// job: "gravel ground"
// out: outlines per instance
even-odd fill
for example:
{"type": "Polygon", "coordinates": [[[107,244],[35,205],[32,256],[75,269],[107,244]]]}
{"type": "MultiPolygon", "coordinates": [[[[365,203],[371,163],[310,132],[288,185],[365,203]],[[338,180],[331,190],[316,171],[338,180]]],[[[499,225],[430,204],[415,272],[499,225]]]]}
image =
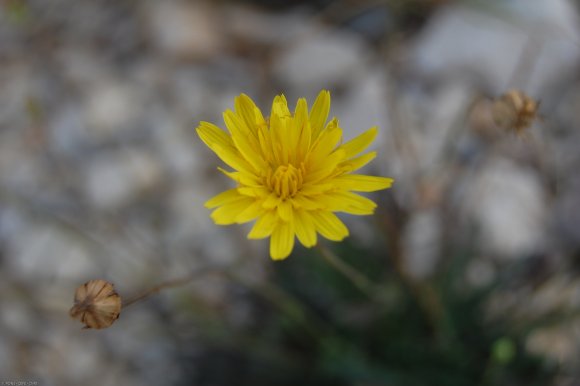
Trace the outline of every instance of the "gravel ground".
{"type": "MultiPolygon", "coordinates": [[[[267,279],[270,264],[266,243],[245,241],[246,227],[218,227],[212,223],[202,203],[228,185],[216,169],[220,161],[202,145],[194,130],[200,119],[222,124],[221,113],[233,105],[233,97],[244,92],[266,109],[275,94],[282,92],[293,102],[304,95],[310,102],[323,87],[333,94],[332,115],[340,117],[347,139],[372,126],[380,126],[379,157],[370,171],[395,178],[397,184],[387,195],[409,214],[401,231],[408,270],[418,278],[427,277],[437,264],[437,253],[448,221],[441,200],[458,209],[455,227],[476,226],[478,257],[467,278],[476,287],[495,275],[505,260],[540,259],[558,277],[535,292],[520,295],[532,300],[521,309],[522,316],[552,307],[578,307],[580,284],[573,272],[580,245],[580,133],[578,129],[580,36],[577,13],[566,0],[513,1],[506,4],[443,2],[408,32],[397,26],[395,16],[382,8],[351,10],[345,0],[317,9],[304,5],[274,10],[243,2],[162,1],[7,0],[0,3],[0,353],[0,381],[25,380],[44,385],[116,385],[175,384],[204,370],[195,362],[204,348],[184,345],[203,331],[192,320],[196,301],[216,306],[229,322],[243,326],[256,317],[249,303],[223,277],[203,276],[187,287],[169,290],[127,312],[110,330],[86,331],[68,316],[75,287],[91,278],[108,278],[122,294],[130,295],[159,282],[211,264],[232,265],[247,255],[255,255],[238,268],[243,279],[258,282],[267,279]],[[490,124],[472,108],[516,86],[540,101],[541,120],[535,122],[527,142],[513,135],[500,139],[477,134],[490,124]],[[462,167],[445,170],[450,144],[462,167]],[[450,189],[438,189],[440,183],[453,179],[450,189]]],[[[565,329],[542,331],[530,342],[531,349],[551,355],[563,364],[579,355],[577,327],[574,334],[565,329]]],[[[348,219],[354,237],[364,240],[368,232],[363,221],[348,219]]],[[[510,298],[494,307],[509,307],[510,298]]]]}

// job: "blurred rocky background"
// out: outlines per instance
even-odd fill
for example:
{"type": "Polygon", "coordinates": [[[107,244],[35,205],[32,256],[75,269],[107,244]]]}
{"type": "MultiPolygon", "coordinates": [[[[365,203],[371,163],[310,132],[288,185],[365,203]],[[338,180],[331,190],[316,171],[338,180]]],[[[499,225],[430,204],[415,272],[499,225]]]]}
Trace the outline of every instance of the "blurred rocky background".
{"type": "MultiPolygon", "coordinates": [[[[580,39],[577,3],[565,0],[413,0],[223,1],[179,0],[1,0],[0,9],[0,381],[26,381],[46,385],[255,385],[294,384],[372,385],[579,384],[580,325],[575,318],[580,306],[580,130],[580,39]],[[215,168],[221,163],[198,140],[194,130],[201,119],[223,126],[221,114],[242,91],[267,111],[274,95],[284,93],[292,105],[299,96],[311,101],[323,87],[333,93],[331,115],[339,117],[348,139],[375,124],[380,128],[379,157],[368,171],[396,178],[394,188],[373,197],[381,203],[376,218],[345,218],[352,232],[350,244],[375,253],[350,255],[357,265],[369,258],[378,269],[402,278],[411,287],[443,283],[455,295],[486,287],[484,309],[475,319],[512,318],[501,334],[491,336],[468,372],[436,377],[429,365],[444,368],[444,364],[397,365],[400,358],[375,356],[375,351],[348,350],[331,339],[308,353],[321,361],[308,363],[300,356],[311,348],[276,316],[276,283],[289,279],[302,295],[321,278],[299,270],[315,257],[301,248],[286,262],[269,261],[266,242],[247,242],[244,227],[214,226],[202,204],[229,184],[215,168]],[[209,268],[209,273],[180,288],[169,289],[124,311],[116,324],[104,331],[85,330],[68,316],[75,287],[92,278],[112,280],[121,295],[130,297],[156,284],[209,268]],[[490,113],[494,99],[513,87],[540,101],[539,118],[522,134],[496,128],[490,113]],[[542,364],[507,371],[500,367],[528,354],[542,364]],[[420,368],[431,383],[419,383],[420,368]]],[[[313,291],[313,307],[326,320],[344,319],[349,327],[364,325],[376,311],[357,298],[345,304],[322,288],[313,291]],[[341,305],[326,313],[328,298],[341,305]]],[[[468,353],[472,336],[457,333],[457,339],[468,353]]],[[[395,336],[368,337],[367,341],[396,342],[395,336]]]]}

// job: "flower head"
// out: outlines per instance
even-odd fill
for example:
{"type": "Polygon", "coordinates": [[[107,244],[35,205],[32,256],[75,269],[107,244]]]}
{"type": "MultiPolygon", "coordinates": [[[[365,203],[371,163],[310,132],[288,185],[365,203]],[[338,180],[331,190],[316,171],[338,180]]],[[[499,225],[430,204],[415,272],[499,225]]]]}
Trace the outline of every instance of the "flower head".
{"type": "Polygon", "coordinates": [[[207,208],[214,209],[211,215],[216,224],[223,225],[256,221],[248,235],[250,239],[270,238],[270,254],[273,259],[284,259],[291,253],[296,236],[304,246],[311,247],[317,244],[317,234],[334,241],[339,241],[348,236],[348,229],[333,212],[344,212],[357,215],[368,215],[373,213],[376,206],[374,202],[353,192],[369,192],[389,188],[394,180],[389,178],[352,174],[376,156],[376,151],[360,155],[375,138],[378,130],[374,127],[348,142],[341,144],[342,131],[335,117],[326,124],[330,107],[330,95],[328,91],[321,91],[309,113],[306,99],[299,99],[293,115],[289,110],[285,97],[281,95],[274,98],[269,119],[263,117],[262,113],[250,98],[243,94],[235,99],[235,111],[228,110],[224,112],[224,120],[229,133],[208,122],[201,122],[197,131],[203,142],[223,160],[233,171],[220,170],[237,183],[236,187],[221,193],[211,199],[205,204],[207,208]]]}
{"type": "Polygon", "coordinates": [[[495,124],[502,129],[514,131],[518,134],[522,134],[527,129],[531,127],[533,123],[538,117],[539,102],[533,99],[521,91],[512,89],[508,91],[495,100],[492,106],[492,114],[495,124]]]}
{"type": "Polygon", "coordinates": [[[74,305],[70,310],[71,317],[79,320],[86,325],[84,328],[104,329],[112,325],[118,318],[120,314],[122,306],[121,298],[115,290],[113,284],[104,280],[99,279],[97,280],[90,280],[76,289],[74,299],[74,305]]]}

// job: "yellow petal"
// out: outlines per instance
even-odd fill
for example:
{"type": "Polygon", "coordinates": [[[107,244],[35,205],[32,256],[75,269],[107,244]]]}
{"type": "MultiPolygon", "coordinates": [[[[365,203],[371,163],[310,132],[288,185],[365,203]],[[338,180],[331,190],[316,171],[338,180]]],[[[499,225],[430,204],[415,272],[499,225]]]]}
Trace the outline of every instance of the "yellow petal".
{"type": "Polygon", "coordinates": [[[274,154],[274,150],[272,146],[272,137],[271,133],[269,129],[265,127],[259,127],[258,130],[258,138],[263,157],[267,163],[273,163],[275,158],[274,154]]]}
{"type": "Polygon", "coordinates": [[[264,120],[262,115],[259,109],[255,104],[252,99],[245,94],[242,94],[235,99],[235,110],[236,114],[240,117],[243,122],[249,133],[255,137],[257,137],[257,128],[264,120]]]}
{"type": "Polygon", "coordinates": [[[332,184],[328,183],[305,183],[300,190],[300,191],[302,195],[311,196],[319,195],[323,193],[333,189],[334,187],[332,184]]]}
{"type": "Polygon", "coordinates": [[[303,245],[308,248],[309,248],[317,244],[317,236],[315,227],[312,219],[308,212],[303,210],[295,211],[295,231],[299,241],[303,245]]]}
{"type": "Polygon", "coordinates": [[[231,202],[236,201],[243,197],[236,189],[231,189],[223,192],[215,196],[206,202],[204,206],[209,209],[224,205],[231,202]]]}
{"type": "Polygon", "coordinates": [[[226,133],[226,132],[210,122],[206,122],[202,121],[196,130],[198,134],[202,140],[210,149],[212,144],[216,143],[224,147],[234,147],[234,145],[231,136],[226,133]]]}
{"type": "Polygon", "coordinates": [[[311,198],[305,195],[301,194],[292,198],[291,200],[294,208],[301,208],[306,210],[310,210],[323,209],[326,207],[326,203],[311,198]]]}
{"type": "Polygon", "coordinates": [[[292,221],[293,215],[293,211],[292,204],[290,200],[284,200],[279,204],[277,208],[278,214],[281,219],[286,222],[292,221]]]}
{"type": "Polygon", "coordinates": [[[322,161],[317,165],[313,167],[305,177],[305,181],[310,184],[317,182],[334,175],[340,174],[340,169],[339,171],[338,166],[344,159],[344,150],[338,149],[329,155],[322,161]]]}
{"type": "Polygon", "coordinates": [[[312,107],[309,118],[310,124],[311,124],[312,138],[316,139],[324,127],[329,115],[330,107],[330,93],[326,90],[322,90],[319,94],[312,107]]]}
{"type": "Polygon", "coordinates": [[[231,137],[217,126],[203,121],[196,130],[203,142],[223,161],[228,165],[234,169],[253,173],[253,169],[249,163],[244,159],[234,145],[231,137]]]}
{"type": "Polygon", "coordinates": [[[347,190],[366,192],[370,192],[385,189],[390,187],[394,181],[392,178],[372,176],[353,174],[347,174],[335,178],[331,181],[342,189],[347,190]]]}
{"type": "Polygon", "coordinates": [[[270,243],[270,255],[273,260],[280,260],[284,259],[289,256],[293,248],[294,244],[294,236],[293,223],[289,222],[279,222],[276,227],[272,233],[270,243]]]}
{"type": "Polygon", "coordinates": [[[290,146],[289,142],[290,138],[289,138],[287,125],[290,120],[286,117],[282,117],[278,115],[272,115],[270,118],[270,130],[274,159],[277,164],[287,164],[289,159],[290,146]]]}
{"type": "Polygon", "coordinates": [[[277,96],[276,96],[273,101],[270,118],[274,117],[275,116],[281,117],[290,116],[290,112],[287,105],[287,101],[284,95],[282,94],[277,96]]]}
{"type": "Polygon", "coordinates": [[[235,222],[239,224],[245,223],[253,220],[257,218],[263,214],[265,210],[262,206],[261,200],[255,200],[252,204],[238,214],[235,218],[235,222]]]}
{"type": "Polygon", "coordinates": [[[277,222],[277,217],[273,211],[268,211],[263,214],[258,219],[252,228],[247,237],[250,239],[262,239],[268,237],[272,234],[274,228],[277,222]]]}
{"type": "Polygon", "coordinates": [[[263,202],[262,204],[264,208],[269,209],[273,209],[277,207],[282,201],[280,197],[273,193],[271,193],[263,202]]]}
{"type": "Polygon", "coordinates": [[[343,212],[359,215],[372,214],[376,207],[374,201],[353,192],[381,190],[391,186],[393,179],[351,173],[365,165],[376,157],[376,151],[360,155],[376,138],[378,130],[374,127],[341,146],[342,132],[336,117],[328,122],[330,107],[330,93],[323,89],[309,111],[306,99],[299,99],[292,115],[289,110],[286,98],[282,95],[274,97],[268,123],[250,97],[242,94],[235,99],[235,109],[224,112],[224,120],[230,133],[205,121],[196,129],[202,141],[222,159],[233,171],[220,170],[239,185],[235,189],[228,190],[208,200],[206,206],[213,210],[211,217],[217,224],[224,225],[256,220],[247,238],[255,239],[270,237],[270,254],[274,260],[285,259],[292,251],[296,239],[306,247],[311,247],[317,243],[318,235],[338,242],[350,233],[334,212],[343,212]],[[281,165],[291,165],[300,170],[299,177],[280,180],[271,177],[281,165]],[[284,201],[273,190],[286,192],[284,201]]]}
{"type": "Polygon", "coordinates": [[[340,241],[349,235],[348,229],[346,227],[338,217],[331,212],[322,210],[310,212],[315,227],[318,232],[324,237],[330,240],[335,241],[340,241]]]}
{"type": "Polygon", "coordinates": [[[335,212],[343,212],[356,215],[369,215],[373,213],[377,205],[371,200],[354,193],[337,191],[339,192],[328,193],[321,199],[328,203],[328,210],[335,212]]]}
{"type": "Polygon", "coordinates": [[[358,157],[352,158],[339,164],[338,167],[345,173],[349,173],[356,170],[360,169],[371,161],[376,157],[377,153],[373,151],[358,157]]]}
{"type": "Polygon", "coordinates": [[[243,172],[232,172],[225,170],[222,168],[218,167],[218,170],[233,180],[237,182],[242,185],[259,188],[263,186],[260,178],[251,173],[243,172]]]}
{"type": "Polygon", "coordinates": [[[265,198],[270,194],[270,190],[265,187],[261,186],[256,186],[258,187],[251,186],[253,187],[241,187],[237,188],[237,191],[242,195],[248,196],[251,197],[256,197],[265,198]]]}
{"type": "Polygon", "coordinates": [[[304,98],[300,98],[297,103],[292,121],[292,125],[289,130],[289,148],[293,150],[290,155],[290,162],[297,164],[302,161],[307,153],[310,139],[310,131],[305,129],[309,128],[308,123],[308,112],[307,103],[304,98]],[[308,145],[303,141],[302,137],[308,135],[308,145]]]}
{"type": "Polygon", "coordinates": [[[368,130],[360,135],[342,145],[340,148],[344,150],[346,154],[346,158],[350,158],[357,155],[368,147],[374,140],[377,134],[377,127],[373,127],[368,130]]]}
{"type": "Polygon", "coordinates": [[[239,214],[250,206],[254,203],[255,199],[246,197],[244,197],[239,200],[232,202],[226,204],[216,209],[211,213],[211,217],[217,225],[227,225],[232,224],[236,222],[236,218],[239,214]]]}
{"type": "Polygon", "coordinates": [[[253,166],[256,171],[262,170],[267,166],[261,156],[260,148],[256,138],[244,127],[245,125],[241,119],[231,111],[227,110],[223,115],[225,123],[231,133],[234,144],[241,155],[253,166]]]}
{"type": "Polygon", "coordinates": [[[299,129],[299,135],[298,141],[296,147],[296,156],[295,160],[297,165],[304,162],[309,153],[311,142],[311,126],[310,122],[306,121],[299,129]]]}
{"type": "Polygon", "coordinates": [[[320,164],[336,147],[342,137],[342,129],[338,128],[338,119],[333,119],[322,132],[312,147],[308,157],[308,163],[313,168],[320,164]]]}

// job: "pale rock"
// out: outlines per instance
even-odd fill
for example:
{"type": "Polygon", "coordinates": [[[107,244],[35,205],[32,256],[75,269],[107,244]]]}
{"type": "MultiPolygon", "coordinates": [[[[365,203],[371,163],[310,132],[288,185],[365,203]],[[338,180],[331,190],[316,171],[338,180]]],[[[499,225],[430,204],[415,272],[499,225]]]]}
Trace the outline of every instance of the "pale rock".
{"type": "Polygon", "coordinates": [[[529,28],[534,27],[539,28],[539,31],[557,36],[572,38],[576,38],[578,31],[578,15],[576,11],[575,4],[569,0],[514,0],[507,2],[500,2],[496,3],[497,11],[501,11],[506,19],[512,18],[516,23],[529,28]]]}
{"type": "MultiPolygon", "coordinates": [[[[152,123],[154,137],[164,163],[174,175],[182,177],[199,173],[206,162],[204,155],[197,151],[196,145],[202,144],[195,130],[201,120],[214,121],[205,115],[207,111],[214,111],[216,116],[220,118],[220,107],[214,104],[214,93],[206,82],[207,73],[188,66],[174,71],[171,81],[171,88],[175,102],[170,111],[160,109],[152,113],[149,119],[152,123]]],[[[223,126],[219,122],[215,122],[219,126],[223,126]]]]}
{"type": "Polygon", "coordinates": [[[368,70],[366,62],[369,56],[369,50],[362,39],[357,35],[342,31],[329,31],[322,28],[316,29],[312,27],[309,31],[307,27],[300,38],[294,40],[283,49],[275,59],[273,65],[274,74],[282,81],[297,90],[301,90],[301,95],[306,90],[310,93],[318,92],[322,88],[331,88],[349,83],[368,70]]]}
{"type": "MultiPolygon", "coordinates": [[[[16,368],[18,359],[14,354],[16,351],[17,342],[13,342],[14,336],[10,336],[10,334],[4,333],[2,335],[2,341],[3,343],[0,347],[0,374],[7,376],[11,375],[12,371],[16,368]]],[[[3,329],[5,331],[4,326],[3,329]]]]}
{"type": "Polygon", "coordinates": [[[194,142],[197,140],[194,127],[197,123],[192,122],[186,123],[180,123],[167,117],[159,119],[160,114],[156,117],[151,119],[159,123],[154,124],[154,136],[159,152],[159,156],[161,160],[167,168],[175,176],[185,177],[200,172],[203,166],[203,160],[199,153],[195,152],[194,142]]]}
{"type": "Polygon", "coordinates": [[[382,175],[395,178],[395,188],[389,194],[395,195],[399,203],[406,207],[414,204],[416,193],[415,184],[419,158],[417,146],[422,140],[423,136],[420,131],[423,111],[421,107],[423,95],[412,89],[399,92],[394,80],[387,77],[384,103],[385,105],[384,111],[389,115],[386,127],[379,127],[379,132],[382,136],[377,158],[373,163],[374,167],[378,169],[382,175]]]}
{"type": "Polygon", "coordinates": [[[167,55],[183,59],[207,59],[219,54],[225,45],[222,29],[222,21],[214,8],[207,3],[199,1],[195,2],[177,1],[150,1],[146,9],[152,35],[153,41],[158,48],[167,55]]]}
{"type": "Polygon", "coordinates": [[[192,65],[188,65],[173,70],[170,82],[171,90],[173,91],[176,102],[176,107],[180,116],[189,118],[197,116],[209,109],[215,108],[210,102],[213,91],[207,82],[208,71],[192,65]]]}
{"type": "Polygon", "coordinates": [[[494,90],[500,90],[507,85],[516,66],[526,40],[526,34],[510,25],[505,21],[471,8],[461,6],[443,8],[439,13],[435,14],[419,36],[413,51],[412,60],[414,67],[422,73],[434,78],[469,76],[475,75],[483,78],[486,84],[491,84],[494,90]]]}
{"type": "Polygon", "coordinates": [[[83,146],[91,141],[90,136],[85,125],[85,121],[86,115],[79,100],[67,103],[63,102],[59,108],[52,114],[47,124],[48,128],[48,142],[50,147],[56,154],[73,157],[83,157],[83,146]]]}
{"type": "Polygon", "coordinates": [[[525,310],[520,311],[528,314],[527,319],[536,319],[541,316],[568,310],[577,309],[580,290],[579,283],[572,281],[567,277],[563,276],[558,276],[551,279],[535,290],[532,296],[529,296],[525,306],[525,310]]]}
{"type": "Polygon", "coordinates": [[[0,242],[5,243],[9,246],[9,241],[17,236],[19,232],[26,228],[30,225],[22,212],[14,205],[5,205],[0,208],[0,242]]]}
{"type": "Polygon", "coordinates": [[[70,44],[58,49],[54,54],[54,58],[59,67],[62,75],[70,82],[82,90],[86,90],[100,83],[105,79],[110,78],[114,68],[108,60],[97,52],[93,50],[85,44],[80,44],[76,45],[70,44]]]}
{"type": "Polygon", "coordinates": [[[411,66],[426,76],[433,78],[474,78],[482,81],[489,91],[499,94],[509,87],[525,87],[530,92],[538,91],[558,73],[559,77],[563,71],[572,71],[580,56],[580,49],[576,43],[579,30],[577,24],[576,12],[572,10],[572,6],[568,0],[535,0],[531,6],[528,0],[508,1],[508,5],[498,2],[482,7],[464,5],[444,7],[433,17],[419,36],[411,50],[411,66]],[[522,59],[527,62],[525,69],[522,65],[522,59]]]}
{"type": "MultiPolygon", "coordinates": [[[[82,284],[87,281],[89,276],[93,278],[100,276],[99,269],[93,260],[93,267],[91,271],[82,272],[82,275],[69,276],[57,281],[49,281],[43,286],[43,290],[34,293],[35,301],[38,306],[47,317],[50,322],[59,324],[68,323],[70,319],[69,311],[72,305],[75,289],[82,284]]],[[[37,323],[42,323],[42,321],[37,321],[37,323]]]]}
{"type": "Polygon", "coordinates": [[[172,222],[168,227],[166,235],[166,242],[170,245],[187,245],[200,253],[193,257],[198,261],[206,262],[205,258],[213,263],[220,264],[232,263],[240,254],[241,249],[236,241],[235,232],[240,230],[214,224],[210,217],[211,211],[204,207],[204,203],[221,191],[206,183],[199,182],[197,183],[183,183],[177,186],[169,200],[172,222]],[[205,259],[199,260],[202,256],[205,259]]]}
{"type": "Polygon", "coordinates": [[[306,15],[300,11],[296,12],[291,10],[282,14],[271,12],[267,12],[257,8],[237,3],[227,3],[223,11],[226,22],[224,26],[228,31],[228,34],[255,44],[269,45],[284,44],[289,41],[294,37],[299,36],[304,30],[304,24],[306,15]]]}
{"type": "MultiPolygon", "coordinates": [[[[530,94],[539,100],[542,99],[545,90],[551,90],[553,86],[566,77],[575,77],[577,73],[577,65],[580,60],[580,48],[577,42],[580,35],[580,30],[576,32],[575,39],[557,37],[553,40],[545,38],[543,46],[538,48],[539,54],[535,65],[533,74],[526,89],[530,94]]],[[[537,38],[541,41],[541,37],[537,38]]]]}
{"type": "Polygon", "coordinates": [[[141,290],[141,288],[149,286],[148,280],[160,280],[165,268],[164,261],[165,256],[161,255],[156,239],[150,240],[136,238],[127,230],[127,226],[123,225],[121,229],[111,230],[102,233],[99,238],[99,242],[103,248],[99,261],[103,267],[103,275],[109,280],[115,284],[115,287],[122,296],[128,295],[133,296],[136,289],[141,290]]]}
{"type": "Polygon", "coordinates": [[[123,149],[118,152],[112,153],[103,153],[89,164],[85,176],[84,187],[85,193],[95,207],[99,209],[114,209],[124,206],[141,194],[160,187],[162,179],[162,169],[154,155],[143,150],[129,149],[123,149]]]}
{"type": "Polygon", "coordinates": [[[13,131],[7,131],[0,134],[0,182],[7,188],[18,190],[33,190],[38,189],[46,180],[46,173],[41,159],[34,154],[30,148],[24,142],[21,133],[13,131]]]}
{"type": "Polygon", "coordinates": [[[376,150],[384,142],[390,138],[390,123],[385,101],[386,94],[385,89],[387,81],[383,68],[378,67],[371,67],[365,73],[361,74],[357,82],[353,84],[349,91],[337,97],[331,94],[331,106],[330,117],[336,116],[339,120],[340,125],[343,130],[344,142],[353,138],[372,127],[376,126],[378,129],[378,136],[374,143],[370,145],[369,150],[376,150]]]}
{"type": "Polygon", "coordinates": [[[88,275],[96,269],[95,263],[91,254],[86,245],[79,241],[75,234],[70,234],[53,227],[32,224],[28,224],[26,228],[15,234],[9,241],[10,258],[9,263],[14,273],[19,277],[31,277],[48,279],[50,278],[69,279],[88,275]]]}
{"type": "Polygon", "coordinates": [[[39,89],[38,77],[31,67],[29,63],[18,61],[10,65],[3,65],[0,72],[0,80],[2,83],[2,89],[0,92],[0,124],[4,127],[20,127],[30,123],[30,118],[26,112],[26,103],[29,98],[37,96],[39,89]]]}
{"type": "Polygon", "coordinates": [[[464,116],[473,99],[471,87],[462,82],[449,82],[431,93],[412,91],[403,91],[404,95],[396,96],[401,100],[397,101],[400,111],[404,118],[403,127],[393,128],[402,143],[408,142],[407,145],[414,149],[412,157],[406,148],[395,149],[396,153],[402,153],[396,157],[406,159],[407,165],[402,165],[411,176],[418,171],[409,168],[418,168],[423,172],[429,173],[438,168],[443,160],[450,155],[448,146],[450,142],[455,142],[464,129],[463,122],[459,120],[464,116]]]}
{"type": "Polygon", "coordinates": [[[534,46],[533,56],[531,58],[533,65],[526,91],[541,96],[542,91],[567,75],[574,76],[577,72],[577,64],[580,59],[580,48],[577,42],[580,35],[580,19],[577,12],[577,5],[569,0],[518,0],[499,3],[499,12],[515,19],[515,23],[527,33],[531,42],[534,46]]]}
{"type": "Polygon", "coordinates": [[[136,88],[127,83],[111,80],[103,80],[91,88],[86,100],[86,122],[90,131],[90,136],[96,140],[101,141],[117,137],[120,133],[124,133],[135,128],[138,123],[139,118],[143,112],[143,102],[141,97],[136,88]]]}
{"type": "Polygon", "coordinates": [[[577,322],[573,324],[565,326],[560,325],[556,326],[536,329],[530,333],[526,340],[525,347],[531,354],[543,356],[554,362],[567,368],[574,369],[577,363],[576,359],[580,353],[577,345],[580,340],[580,330],[577,322]]]}
{"type": "MultiPolygon", "coordinates": [[[[382,175],[395,178],[395,188],[389,194],[397,195],[397,200],[407,207],[416,205],[417,195],[417,175],[425,176],[424,183],[430,179],[440,185],[445,180],[448,168],[441,168],[449,159],[450,151],[455,151],[455,143],[463,134],[465,128],[462,120],[472,100],[472,88],[463,82],[449,82],[430,92],[415,88],[396,89],[391,78],[381,82],[375,81],[375,88],[379,89],[378,83],[389,89],[392,88],[392,96],[388,98],[378,90],[366,97],[369,115],[373,115],[373,111],[377,111],[376,119],[379,124],[379,134],[375,147],[378,151],[377,159],[370,165],[382,175]],[[371,99],[376,99],[372,104],[371,99]]],[[[353,102],[361,108],[354,110],[364,114],[363,103],[353,102]]],[[[352,113],[346,104],[345,115],[352,113]]]]}
{"type": "Polygon", "coordinates": [[[203,186],[201,182],[188,181],[184,181],[176,185],[169,198],[171,218],[175,220],[175,224],[180,231],[176,229],[170,232],[173,237],[188,239],[194,236],[196,232],[204,232],[211,231],[215,226],[209,216],[210,212],[203,204],[214,195],[218,195],[219,191],[210,189],[212,187],[203,186]]]}
{"type": "Polygon", "coordinates": [[[440,242],[441,238],[442,223],[441,219],[436,210],[432,209],[415,212],[411,217],[403,232],[403,247],[405,259],[404,264],[406,269],[412,276],[422,279],[429,277],[435,270],[441,248],[440,242]]]}
{"type": "Polygon", "coordinates": [[[424,170],[428,170],[435,165],[439,165],[441,161],[449,157],[449,149],[448,145],[455,142],[462,134],[465,128],[463,119],[466,113],[473,101],[473,91],[471,87],[462,82],[450,82],[436,91],[429,98],[426,104],[422,125],[423,143],[418,146],[419,150],[421,166],[424,170]]]}
{"type": "Polygon", "coordinates": [[[478,224],[481,234],[480,242],[484,250],[504,258],[516,258],[529,255],[540,250],[545,246],[546,238],[546,219],[547,213],[545,192],[537,175],[531,171],[518,166],[508,159],[497,158],[489,161],[468,185],[464,209],[478,224]]]}
{"type": "Polygon", "coordinates": [[[11,297],[4,295],[2,300],[3,306],[3,311],[0,316],[0,324],[2,328],[8,330],[12,334],[18,336],[26,336],[28,332],[33,330],[39,327],[32,308],[31,305],[26,303],[23,295],[15,293],[12,290],[11,297]]]}
{"type": "MultiPolygon", "coordinates": [[[[135,385],[124,373],[125,362],[115,354],[112,354],[102,341],[107,339],[108,331],[99,331],[100,335],[94,334],[95,330],[84,330],[78,329],[74,330],[62,328],[53,328],[50,334],[44,336],[41,342],[33,347],[30,353],[30,371],[43,379],[53,379],[59,384],[74,384],[85,383],[87,379],[92,380],[98,380],[99,385],[112,385],[121,381],[125,384],[135,385]]],[[[114,342],[109,342],[109,348],[114,342]]]]}

